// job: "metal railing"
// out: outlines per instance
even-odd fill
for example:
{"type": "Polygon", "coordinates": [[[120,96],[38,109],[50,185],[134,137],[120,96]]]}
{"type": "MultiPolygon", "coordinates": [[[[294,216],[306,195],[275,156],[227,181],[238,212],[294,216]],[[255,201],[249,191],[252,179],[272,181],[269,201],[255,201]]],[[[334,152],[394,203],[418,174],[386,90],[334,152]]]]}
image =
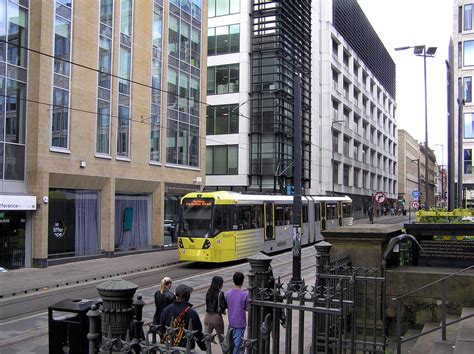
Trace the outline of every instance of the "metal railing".
{"type": "Polygon", "coordinates": [[[396,316],[397,320],[396,327],[397,349],[396,353],[401,354],[401,348],[402,344],[418,338],[441,329],[442,339],[444,342],[446,339],[446,328],[449,326],[467,319],[474,316],[473,314],[448,322],[446,320],[446,298],[447,280],[468,270],[474,269],[474,265],[472,265],[459,271],[425,285],[398,297],[392,298],[392,301],[396,301],[396,316]],[[428,288],[441,282],[441,323],[439,326],[418,334],[406,337],[402,337],[402,300],[420,291],[428,288]]]}

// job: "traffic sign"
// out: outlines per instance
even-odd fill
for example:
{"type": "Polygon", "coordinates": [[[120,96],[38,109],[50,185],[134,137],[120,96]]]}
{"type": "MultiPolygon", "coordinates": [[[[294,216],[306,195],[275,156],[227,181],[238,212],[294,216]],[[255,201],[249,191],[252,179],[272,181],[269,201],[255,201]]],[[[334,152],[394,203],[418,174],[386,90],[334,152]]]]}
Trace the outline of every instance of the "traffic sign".
{"type": "Polygon", "coordinates": [[[381,204],[385,202],[386,200],[386,195],[382,192],[377,192],[374,197],[375,201],[379,204],[381,204]]]}
{"type": "Polygon", "coordinates": [[[413,198],[418,199],[419,199],[420,195],[420,192],[418,190],[414,190],[412,193],[413,198]]]}
{"type": "Polygon", "coordinates": [[[420,205],[418,201],[413,201],[412,203],[412,207],[418,209],[420,205]]]}

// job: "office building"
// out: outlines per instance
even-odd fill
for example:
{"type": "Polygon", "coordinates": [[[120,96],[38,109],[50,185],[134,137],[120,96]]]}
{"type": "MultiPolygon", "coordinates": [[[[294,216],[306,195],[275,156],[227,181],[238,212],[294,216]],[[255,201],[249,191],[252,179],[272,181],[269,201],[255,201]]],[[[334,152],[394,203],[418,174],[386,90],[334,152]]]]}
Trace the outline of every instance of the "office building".
{"type": "Polygon", "coordinates": [[[206,57],[207,1],[149,0],[62,0],[50,1],[0,1],[2,36],[0,59],[2,92],[0,110],[0,233],[2,248],[0,266],[7,268],[27,266],[45,267],[52,264],[162,246],[171,240],[164,240],[163,219],[173,217],[178,196],[200,187],[204,182],[204,151],[205,115],[206,57]]]}
{"type": "MultiPolygon", "coordinates": [[[[454,16],[453,23],[453,37],[454,49],[453,62],[450,66],[454,81],[454,111],[456,119],[455,148],[456,162],[458,154],[458,130],[462,129],[462,149],[461,153],[462,161],[458,161],[461,166],[462,177],[461,175],[463,195],[464,206],[474,207],[474,176],[473,171],[474,162],[473,158],[474,144],[474,108],[472,90],[472,80],[474,76],[474,33],[473,22],[474,2],[466,0],[455,0],[453,12],[454,16]],[[462,114],[462,126],[459,127],[457,118],[460,111],[458,100],[463,101],[462,114]]],[[[456,176],[455,181],[459,180],[457,173],[458,169],[456,164],[455,172],[456,176]]],[[[461,206],[461,202],[456,198],[456,206],[461,206]]]]}
{"type": "Polygon", "coordinates": [[[395,64],[362,11],[356,1],[324,1],[302,2],[244,0],[238,1],[216,0],[214,10],[210,5],[209,18],[208,76],[207,171],[206,190],[227,189],[249,192],[288,194],[294,182],[293,175],[294,105],[293,84],[295,75],[301,75],[302,81],[302,156],[302,185],[304,194],[347,195],[353,198],[356,214],[363,215],[375,192],[384,192],[389,203],[397,200],[397,154],[395,86],[395,64]]]}

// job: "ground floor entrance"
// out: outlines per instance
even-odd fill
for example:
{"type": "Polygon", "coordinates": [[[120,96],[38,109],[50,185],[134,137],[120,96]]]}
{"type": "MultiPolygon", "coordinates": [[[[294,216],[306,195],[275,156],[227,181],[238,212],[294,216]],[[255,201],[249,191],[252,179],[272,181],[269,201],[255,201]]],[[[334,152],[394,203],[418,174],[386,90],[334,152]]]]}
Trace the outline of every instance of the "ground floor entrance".
{"type": "Polygon", "coordinates": [[[7,269],[12,269],[24,267],[25,263],[25,255],[26,221],[27,216],[25,211],[13,211],[5,210],[0,212],[0,267],[7,269]]]}

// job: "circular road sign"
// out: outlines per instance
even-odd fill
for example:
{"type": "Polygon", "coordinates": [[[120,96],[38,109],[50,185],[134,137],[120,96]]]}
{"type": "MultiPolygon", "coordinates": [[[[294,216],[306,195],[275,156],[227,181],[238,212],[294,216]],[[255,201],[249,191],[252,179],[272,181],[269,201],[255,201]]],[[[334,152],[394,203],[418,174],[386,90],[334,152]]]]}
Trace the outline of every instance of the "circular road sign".
{"type": "Polygon", "coordinates": [[[419,208],[420,205],[418,201],[413,201],[412,203],[412,207],[415,208],[419,208]]]}
{"type": "Polygon", "coordinates": [[[379,204],[381,204],[385,202],[386,200],[386,195],[382,192],[377,192],[374,197],[376,202],[379,204]]]}

